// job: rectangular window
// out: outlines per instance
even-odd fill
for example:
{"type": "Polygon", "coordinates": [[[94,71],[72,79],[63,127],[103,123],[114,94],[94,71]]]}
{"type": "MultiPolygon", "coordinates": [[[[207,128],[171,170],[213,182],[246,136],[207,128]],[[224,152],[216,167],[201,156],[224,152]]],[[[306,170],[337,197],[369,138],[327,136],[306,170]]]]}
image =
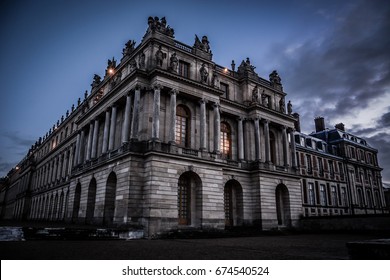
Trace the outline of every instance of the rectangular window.
{"type": "Polygon", "coordinates": [[[334,176],[334,168],[333,161],[329,160],[328,162],[329,168],[330,176],[333,180],[334,176]]]}
{"type": "Polygon", "coordinates": [[[179,61],[179,75],[186,78],[189,78],[189,64],[183,61],[179,61]]]}
{"type": "Polygon", "coordinates": [[[326,206],[326,192],[325,185],[321,184],[320,187],[320,202],[321,206],[326,206]]]}
{"type": "Polygon", "coordinates": [[[229,99],[229,86],[226,84],[221,82],[220,84],[220,88],[224,93],[222,97],[225,98],[229,99]]]}
{"type": "Polygon", "coordinates": [[[314,187],[313,183],[309,183],[308,186],[308,194],[309,204],[311,205],[315,205],[315,196],[314,187]]]}
{"type": "Polygon", "coordinates": [[[307,165],[307,173],[310,174],[312,173],[312,166],[311,155],[306,155],[307,165]]]}
{"type": "Polygon", "coordinates": [[[347,198],[346,189],[347,188],[343,187],[341,189],[341,203],[343,206],[347,206],[347,198]]]}
{"type": "Polygon", "coordinates": [[[331,186],[331,203],[333,206],[337,206],[337,197],[336,186],[331,186]]]}
{"type": "Polygon", "coordinates": [[[318,158],[319,171],[319,175],[322,176],[324,176],[324,171],[322,158],[318,158]]]}
{"type": "Polygon", "coordinates": [[[355,149],[356,148],[350,147],[351,154],[351,158],[355,158],[354,159],[356,158],[356,154],[355,149]]]}

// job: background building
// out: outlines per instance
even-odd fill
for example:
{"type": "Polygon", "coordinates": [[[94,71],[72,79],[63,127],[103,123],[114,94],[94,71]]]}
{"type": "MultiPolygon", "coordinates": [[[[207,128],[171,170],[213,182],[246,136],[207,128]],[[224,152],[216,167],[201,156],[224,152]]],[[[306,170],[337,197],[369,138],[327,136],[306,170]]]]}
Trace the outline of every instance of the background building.
{"type": "Polygon", "coordinates": [[[4,179],[1,195],[2,218],[59,221],[88,224],[142,228],[147,236],[174,229],[213,228],[221,229],[237,226],[257,226],[264,230],[268,229],[299,226],[300,216],[338,215],[361,213],[383,213],[385,205],[379,167],[376,161],[377,151],[366,144],[339,129],[329,131],[324,128],[311,135],[299,133],[299,114],[293,113],[291,102],[286,102],[281,79],[276,71],[272,71],[267,80],[259,77],[248,57],[237,66],[233,60],[230,70],[212,62],[212,51],[207,37],[196,37],[192,47],[175,40],[174,31],[164,19],[149,17],[147,32],[138,46],[131,39],[126,45],[119,63],[113,58],[108,61],[104,78],[94,75],[90,91],[41,138],[32,146],[26,158],[4,179]],[[355,172],[363,176],[357,182],[355,172]],[[364,153],[364,161],[357,153],[364,153]],[[350,152],[355,148],[355,158],[350,152]]]}

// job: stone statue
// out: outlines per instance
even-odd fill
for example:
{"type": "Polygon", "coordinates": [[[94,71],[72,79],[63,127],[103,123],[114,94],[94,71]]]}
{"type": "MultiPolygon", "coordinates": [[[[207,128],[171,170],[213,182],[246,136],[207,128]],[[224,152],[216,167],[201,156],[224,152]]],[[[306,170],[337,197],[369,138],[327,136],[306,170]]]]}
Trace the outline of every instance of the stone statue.
{"type": "Polygon", "coordinates": [[[287,106],[287,111],[290,116],[292,113],[292,105],[290,100],[289,99],[287,106]]]}
{"type": "Polygon", "coordinates": [[[272,70],[274,71],[269,75],[269,79],[271,83],[272,84],[276,84],[280,85],[281,83],[281,79],[276,70],[272,70]]]}
{"type": "Polygon", "coordinates": [[[160,45],[158,50],[155,55],[156,57],[156,63],[157,67],[162,67],[163,61],[166,57],[166,53],[163,53],[162,50],[162,46],[160,45]]]}
{"type": "Polygon", "coordinates": [[[263,90],[262,96],[261,94],[262,101],[262,105],[266,106],[267,107],[269,106],[269,102],[268,95],[265,94],[263,90]]]}
{"type": "Polygon", "coordinates": [[[86,90],[84,94],[84,100],[86,100],[88,95],[88,91],[86,90]]]}
{"type": "Polygon", "coordinates": [[[254,89],[252,91],[252,102],[257,103],[259,102],[259,90],[257,84],[254,89]]]}
{"type": "Polygon", "coordinates": [[[195,35],[195,41],[194,46],[195,48],[203,50],[204,52],[211,53],[211,52],[208,39],[207,36],[203,36],[201,42],[197,35],[195,35]]]}
{"type": "Polygon", "coordinates": [[[139,61],[139,67],[142,69],[146,68],[145,67],[145,54],[143,52],[140,54],[139,61]]]}
{"type": "Polygon", "coordinates": [[[125,47],[122,52],[123,56],[127,56],[131,54],[134,51],[136,42],[133,40],[129,40],[125,45],[125,47]]]}
{"type": "Polygon", "coordinates": [[[130,71],[131,72],[136,69],[137,69],[137,64],[135,59],[133,58],[132,58],[129,63],[130,71]]]}
{"type": "Polygon", "coordinates": [[[177,73],[178,65],[178,59],[175,52],[171,55],[170,62],[170,67],[169,69],[173,72],[177,73]]]}
{"type": "Polygon", "coordinates": [[[167,22],[165,17],[162,17],[161,20],[157,17],[154,17],[154,18],[150,16],[148,19],[148,23],[149,29],[148,27],[147,33],[149,32],[153,32],[157,31],[162,33],[171,37],[174,37],[174,29],[168,26],[167,23],[167,22]]]}
{"type": "Polygon", "coordinates": [[[75,108],[75,106],[76,105],[72,104],[71,111],[73,112],[75,108]]]}
{"type": "Polygon", "coordinates": [[[203,83],[207,83],[208,75],[207,69],[206,68],[206,64],[204,63],[203,62],[202,66],[199,71],[200,71],[201,78],[201,82],[203,83]]]}
{"type": "Polygon", "coordinates": [[[283,96],[279,101],[279,108],[280,112],[285,113],[285,101],[283,96]]]}
{"type": "Polygon", "coordinates": [[[77,101],[78,107],[81,103],[81,98],[78,98],[78,103],[77,101]]]}
{"type": "Polygon", "coordinates": [[[101,82],[101,77],[99,75],[95,74],[93,78],[93,83],[91,85],[92,88],[94,88],[98,86],[101,82]]]}
{"type": "Polygon", "coordinates": [[[69,114],[69,110],[67,110],[66,113],[66,118],[68,118],[69,114]]]}

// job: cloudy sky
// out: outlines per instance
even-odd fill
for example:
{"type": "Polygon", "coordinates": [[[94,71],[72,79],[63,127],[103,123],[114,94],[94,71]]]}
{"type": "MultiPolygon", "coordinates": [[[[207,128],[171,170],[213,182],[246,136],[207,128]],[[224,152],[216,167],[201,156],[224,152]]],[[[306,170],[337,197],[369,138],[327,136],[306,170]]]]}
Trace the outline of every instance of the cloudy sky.
{"type": "Polygon", "coordinates": [[[94,74],[104,75],[107,59],[114,57],[119,60],[125,43],[131,38],[139,43],[146,30],[148,16],[165,16],[169,25],[175,29],[175,38],[189,45],[193,44],[195,34],[208,36],[216,63],[229,67],[233,59],[237,64],[249,56],[258,74],[265,78],[275,69],[279,71],[284,88],[293,104],[293,109],[301,114],[302,131],[308,133],[314,130],[314,117],[319,116],[325,117],[327,127],[332,128],[336,123],[343,122],[349,132],[365,138],[369,144],[379,150],[379,161],[384,170],[382,174],[384,181],[390,182],[390,6],[389,0],[363,1],[334,0],[318,1],[313,0],[233,1],[210,1],[206,0],[186,1],[80,1],[66,0],[37,1],[3,0],[0,5],[0,82],[1,86],[0,135],[0,177],[4,175],[24,157],[28,149],[36,140],[47,132],[90,86],[94,74]]]}

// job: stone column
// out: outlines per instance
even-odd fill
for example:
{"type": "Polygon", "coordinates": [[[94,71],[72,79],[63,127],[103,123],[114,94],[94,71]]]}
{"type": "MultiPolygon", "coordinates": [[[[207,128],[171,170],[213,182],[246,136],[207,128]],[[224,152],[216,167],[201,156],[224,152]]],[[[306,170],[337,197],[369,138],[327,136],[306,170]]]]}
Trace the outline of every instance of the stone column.
{"type": "Polygon", "coordinates": [[[78,151],[78,154],[77,156],[78,162],[76,163],[81,164],[83,161],[83,156],[84,148],[83,150],[84,142],[84,131],[82,128],[80,135],[80,143],[78,151]]]}
{"type": "Polygon", "coordinates": [[[87,146],[86,157],[86,161],[89,161],[91,158],[91,153],[92,143],[94,124],[93,126],[93,121],[91,121],[90,124],[88,136],[87,146]]]}
{"type": "Polygon", "coordinates": [[[61,180],[62,176],[62,172],[63,166],[64,155],[60,155],[59,158],[58,165],[58,169],[56,179],[61,180]]]}
{"type": "Polygon", "coordinates": [[[80,132],[78,132],[76,139],[75,155],[74,157],[73,166],[76,166],[78,163],[78,156],[80,148],[80,132]]]}
{"type": "Polygon", "coordinates": [[[102,154],[106,153],[108,149],[109,130],[110,128],[110,110],[111,109],[107,108],[105,116],[105,121],[103,137],[102,154]]]}
{"type": "Polygon", "coordinates": [[[283,156],[284,166],[287,167],[289,166],[288,149],[288,143],[287,130],[286,126],[283,126],[282,129],[283,147],[283,156]]]}
{"type": "Polygon", "coordinates": [[[257,118],[254,119],[255,135],[255,160],[260,160],[260,136],[259,119],[257,118]]]}
{"type": "Polygon", "coordinates": [[[291,153],[292,163],[292,167],[296,168],[297,166],[296,151],[296,147],[294,133],[294,129],[292,128],[289,129],[291,144],[291,153]]]}
{"type": "Polygon", "coordinates": [[[213,105],[214,109],[214,152],[216,153],[220,153],[221,151],[221,132],[220,123],[221,125],[220,116],[220,105],[216,103],[216,104],[213,105]]]}
{"type": "Polygon", "coordinates": [[[159,84],[155,84],[154,87],[153,109],[152,128],[152,140],[154,140],[154,141],[159,139],[159,134],[160,114],[160,92],[162,88],[163,87],[159,84]]]}
{"type": "Polygon", "coordinates": [[[207,100],[203,99],[201,100],[200,101],[200,150],[206,151],[207,136],[207,132],[206,113],[206,101],[207,100]]]}
{"type": "Polygon", "coordinates": [[[99,134],[99,120],[97,117],[94,122],[94,126],[93,135],[92,145],[91,158],[93,159],[97,157],[97,146],[99,134]]]}
{"type": "Polygon", "coordinates": [[[269,122],[268,120],[264,120],[264,128],[265,146],[265,159],[266,163],[270,163],[271,158],[270,151],[270,144],[269,127],[269,122]]]}
{"type": "Polygon", "coordinates": [[[52,179],[52,180],[50,181],[55,182],[57,177],[58,163],[58,158],[55,158],[53,161],[52,179]]]}
{"type": "Polygon", "coordinates": [[[240,118],[238,120],[238,158],[240,161],[244,160],[244,144],[243,127],[243,120],[244,119],[240,118]]]}
{"type": "Polygon", "coordinates": [[[126,105],[125,110],[124,121],[122,131],[122,143],[125,143],[129,141],[130,127],[131,106],[131,97],[130,92],[129,92],[126,97],[126,105]]]}
{"type": "Polygon", "coordinates": [[[139,118],[139,112],[140,94],[140,87],[138,86],[136,86],[134,96],[133,115],[132,119],[131,128],[131,140],[133,140],[137,141],[138,140],[138,136],[139,118]]]}
{"type": "Polygon", "coordinates": [[[177,91],[176,89],[172,89],[170,92],[170,113],[169,132],[169,143],[175,145],[176,143],[176,101],[177,91]]]}
{"type": "Polygon", "coordinates": [[[115,145],[115,140],[116,124],[117,108],[115,104],[112,106],[111,119],[110,128],[109,139],[109,143],[108,148],[109,150],[113,150],[115,145]]]}

